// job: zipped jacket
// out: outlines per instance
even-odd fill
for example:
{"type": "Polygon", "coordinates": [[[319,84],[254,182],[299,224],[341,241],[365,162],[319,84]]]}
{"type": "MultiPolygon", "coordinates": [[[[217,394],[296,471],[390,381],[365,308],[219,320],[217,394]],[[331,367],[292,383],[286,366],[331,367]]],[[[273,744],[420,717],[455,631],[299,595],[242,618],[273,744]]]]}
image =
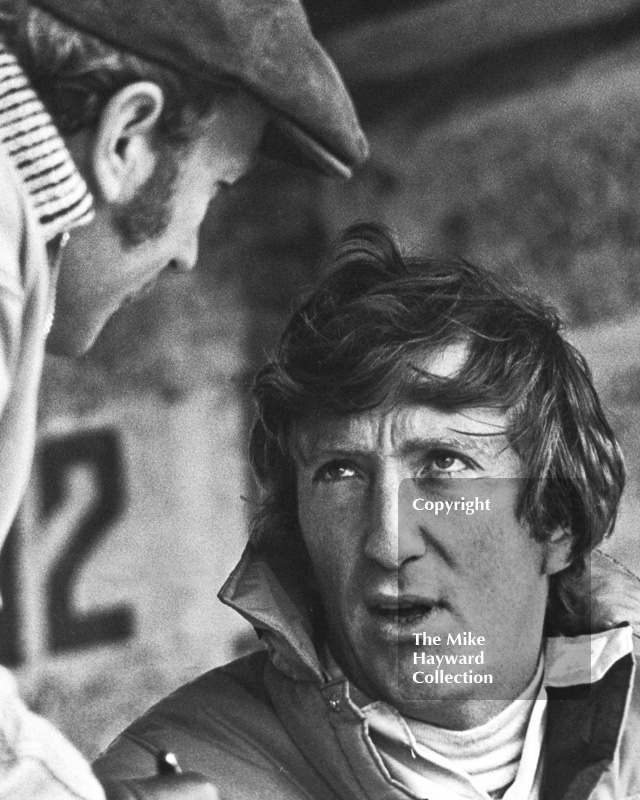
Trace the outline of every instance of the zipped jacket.
{"type": "MultiPolygon", "coordinates": [[[[328,680],[314,645],[313,607],[303,582],[291,569],[291,553],[263,553],[250,545],[220,594],[222,599],[249,620],[259,632],[267,648],[209,672],[170,695],[130,726],[94,765],[99,776],[120,777],[153,773],[153,752],[162,747],[175,752],[180,763],[209,777],[217,786],[221,800],[407,800],[411,795],[391,778],[368,734],[365,715],[353,701],[348,679],[328,680]]],[[[633,653],[627,653],[614,663],[599,681],[588,684],[549,688],[541,797],[546,800],[640,800],[640,694],[633,653]]],[[[608,557],[596,552],[589,575],[592,591],[590,620],[576,620],[573,636],[629,624],[640,630],[640,579],[608,557]]]]}

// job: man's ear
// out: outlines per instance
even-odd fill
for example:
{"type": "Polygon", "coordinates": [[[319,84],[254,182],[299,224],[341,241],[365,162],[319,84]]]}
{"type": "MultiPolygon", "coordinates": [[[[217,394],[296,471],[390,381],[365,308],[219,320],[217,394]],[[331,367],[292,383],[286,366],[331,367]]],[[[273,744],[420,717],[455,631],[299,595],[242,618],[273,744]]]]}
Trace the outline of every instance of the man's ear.
{"type": "Polygon", "coordinates": [[[573,536],[569,528],[557,527],[552,533],[546,544],[546,552],[543,565],[543,573],[549,576],[559,572],[569,566],[572,560],[571,553],[573,542],[573,536]]]}
{"type": "Polygon", "coordinates": [[[126,202],[132,198],[152,173],[157,157],[154,147],[154,133],[164,105],[164,95],[159,86],[154,83],[145,81],[130,84],[117,91],[106,104],[100,116],[93,139],[90,156],[94,182],[94,191],[106,204],[126,202]]]}

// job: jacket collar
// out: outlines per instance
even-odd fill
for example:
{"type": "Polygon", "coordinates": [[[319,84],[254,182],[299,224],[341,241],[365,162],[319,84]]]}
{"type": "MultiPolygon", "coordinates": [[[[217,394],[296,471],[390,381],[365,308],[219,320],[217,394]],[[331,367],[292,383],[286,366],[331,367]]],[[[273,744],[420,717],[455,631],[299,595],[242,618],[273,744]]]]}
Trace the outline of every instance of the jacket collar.
{"type": "Polygon", "coordinates": [[[319,611],[308,588],[304,572],[297,567],[302,561],[302,553],[296,555],[291,548],[258,548],[249,542],[238,564],[225,583],[218,596],[221,601],[235,610],[251,623],[269,650],[271,658],[277,668],[294,679],[305,680],[313,679],[323,682],[327,677],[321,664],[315,645],[314,621],[319,611]]]}
{"type": "Polygon", "coordinates": [[[49,114],[33,89],[15,57],[0,40],[0,141],[24,184],[31,206],[40,224],[45,240],[49,243],[74,227],[88,223],[93,217],[92,198],[62,138],[55,127],[49,114]]]}
{"type": "MultiPolygon", "coordinates": [[[[268,647],[275,666],[293,678],[325,682],[328,678],[323,668],[316,647],[316,638],[319,621],[319,604],[309,589],[308,574],[297,565],[303,563],[302,552],[295,553],[291,545],[262,547],[249,543],[240,561],[220,591],[219,599],[235,610],[251,623],[268,647]]],[[[590,560],[590,568],[586,570],[584,579],[589,585],[586,593],[590,600],[582,617],[576,620],[568,634],[573,637],[611,629],[625,622],[629,622],[635,632],[640,631],[640,579],[615,560],[600,551],[595,551],[590,560]]]]}
{"type": "Polygon", "coordinates": [[[628,653],[610,667],[606,674],[594,683],[562,688],[547,687],[548,702],[544,752],[543,797],[547,800],[580,800],[590,797],[601,781],[612,781],[616,788],[601,795],[608,797],[626,797],[628,792],[617,785],[622,767],[628,770],[630,766],[625,760],[636,759],[638,754],[620,756],[634,681],[635,669],[633,654],[628,653]]]}
{"type": "MultiPolygon", "coordinates": [[[[219,598],[247,619],[267,643],[274,668],[268,667],[265,673],[269,693],[283,724],[313,761],[314,752],[330,750],[337,764],[346,760],[351,769],[335,769],[330,776],[345,797],[379,796],[382,767],[371,769],[371,751],[362,735],[363,713],[350,699],[350,686],[347,680],[329,680],[320,662],[314,640],[315,601],[308,589],[308,577],[303,569],[298,570],[291,545],[281,548],[259,548],[249,543],[240,562],[220,592],[219,598]],[[323,719],[329,714],[330,729],[320,723],[310,729],[309,718],[323,719]],[[316,685],[316,691],[304,688],[316,685]]],[[[633,655],[627,652],[603,672],[591,676],[593,682],[571,685],[560,680],[547,685],[548,701],[544,745],[545,753],[541,795],[547,800],[583,800],[603,788],[598,797],[628,796],[629,766],[638,756],[634,733],[626,724],[635,670],[633,655]]],[[[588,642],[587,634],[620,626],[626,621],[640,630],[639,579],[608,556],[595,551],[587,575],[592,595],[591,607],[583,619],[577,620],[571,635],[588,642]]]]}

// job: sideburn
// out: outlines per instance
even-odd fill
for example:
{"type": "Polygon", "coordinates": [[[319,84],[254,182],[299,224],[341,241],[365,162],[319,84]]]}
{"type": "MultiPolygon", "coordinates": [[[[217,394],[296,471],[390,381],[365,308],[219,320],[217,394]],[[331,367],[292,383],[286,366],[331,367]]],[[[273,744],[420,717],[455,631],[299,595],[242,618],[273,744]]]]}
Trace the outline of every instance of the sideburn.
{"type": "Polygon", "coordinates": [[[130,201],[113,209],[113,222],[125,249],[132,249],[161,236],[168,227],[172,213],[174,189],[179,172],[180,150],[165,144],[159,150],[158,157],[154,170],[135,196],[130,201]]]}

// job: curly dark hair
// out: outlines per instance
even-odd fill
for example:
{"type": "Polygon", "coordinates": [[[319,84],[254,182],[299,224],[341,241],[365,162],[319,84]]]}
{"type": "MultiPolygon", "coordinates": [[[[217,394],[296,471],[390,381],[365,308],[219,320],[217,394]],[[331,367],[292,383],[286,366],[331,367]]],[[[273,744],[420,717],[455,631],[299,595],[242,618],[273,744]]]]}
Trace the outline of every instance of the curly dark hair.
{"type": "Polygon", "coordinates": [[[547,304],[488,271],[462,261],[403,257],[391,235],[378,225],[360,224],[346,230],[329,260],[330,270],[293,314],[281,338],[276,356],[259,372],[254,385],[257,413],[250,440],[250,459],[262,490],[261,505],[253,523],[252,540],[262,545],[285,541],[299,549],[294,459],[295,426],[312,415],[342,416],[404,403],[427,404],[446,410],[483,406],[509,411],[508,440],[522,461],[524,477],[516,512],[537,540],[544,541],[559,526],[572,533],[572,564],[551,578],[548,619],[554,629],[565,627],[585,599],[577,591],[588,554],[612,532],[626,475],[620,447],[605,416],[584,357],[563,337],[557,313],[547,304]],[[468,357],[460,373],[448,378],[437,377],[415,367],[424,357],[460,340],[468,342],[468,357]]]}

